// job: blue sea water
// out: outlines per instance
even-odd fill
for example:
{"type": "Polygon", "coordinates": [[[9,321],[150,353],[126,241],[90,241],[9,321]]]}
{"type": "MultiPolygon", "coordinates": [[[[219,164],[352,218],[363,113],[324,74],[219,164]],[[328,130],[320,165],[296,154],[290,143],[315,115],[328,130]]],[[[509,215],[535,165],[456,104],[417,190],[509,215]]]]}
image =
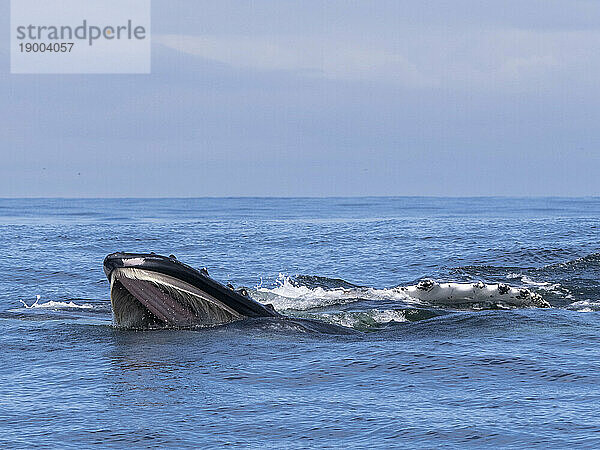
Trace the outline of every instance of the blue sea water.
{"type": "Polygon", "coordinates": [[[0,199],[0,443],[1,447],[86,447],[96,444],[108,447],[385,447],[599,447],[600,439],[600,198],[338,198],[316,199],[230,198],[226,199],[0,199]],[[355,329],[353,334],[325,334],[278,320],[248,320],[208,329],[144,331],[121,330],[112,326],[109,286],[101,267],[104,256],[115,251],[171,253],[194,267],[207,267],[213,278],[248,288],[251,296],[293,316],[314,318],[355,329]],[[395,287],[412,285],[424,278],[440,281],[504,283],[541,294],[553,308],[519,308],[451,307],[408,299],[395,287]]]}

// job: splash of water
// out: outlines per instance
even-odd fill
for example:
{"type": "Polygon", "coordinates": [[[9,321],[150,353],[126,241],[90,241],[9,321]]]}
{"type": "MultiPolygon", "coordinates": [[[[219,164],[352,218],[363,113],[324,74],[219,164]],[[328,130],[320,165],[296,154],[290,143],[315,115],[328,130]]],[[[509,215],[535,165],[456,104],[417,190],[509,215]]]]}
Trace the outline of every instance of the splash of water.
{"type": "Polygon", "coordinates": [[[19,300],[23,306],[27,309],[41,308],[54,309],[91,309],[95,306],[88,304],[77,304],[72,301],[65,302],[57,301],[50,301],[43,303],[39,303],[41,296],[36,294],[36,299],[33,304],[29,305],[23,300],[19,300]]]}

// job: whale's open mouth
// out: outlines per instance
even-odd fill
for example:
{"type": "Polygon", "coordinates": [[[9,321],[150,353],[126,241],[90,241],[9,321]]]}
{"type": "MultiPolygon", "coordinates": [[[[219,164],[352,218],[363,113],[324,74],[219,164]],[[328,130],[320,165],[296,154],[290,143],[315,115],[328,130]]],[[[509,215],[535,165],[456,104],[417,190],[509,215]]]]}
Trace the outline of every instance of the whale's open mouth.
{"type": "Polygon", "coordinates": [[[276,312],[251,299],[246,295],[224,286],[209,277],[206,272],[202,273],[172,258],[151,254],[134,254],[119,253],[110,255],[105,259],[104,269],[111,285],[111,300],[114,324],[119,327],[141,329],[175,327],[213,326],[251,317],[279,316],[276,312]]]}
{"type": "Polygon", "coordinates": [[[195,287],[174,277],[141,269],[129,268],[118,268],[111,273],[111,298],[114,320],[117,325],[128,328],[148,328],[164,326],[174,326],[181,327],[214,325],[226,323],[244,318],[241,314],[230,308],[215,298],[195,287]]]}

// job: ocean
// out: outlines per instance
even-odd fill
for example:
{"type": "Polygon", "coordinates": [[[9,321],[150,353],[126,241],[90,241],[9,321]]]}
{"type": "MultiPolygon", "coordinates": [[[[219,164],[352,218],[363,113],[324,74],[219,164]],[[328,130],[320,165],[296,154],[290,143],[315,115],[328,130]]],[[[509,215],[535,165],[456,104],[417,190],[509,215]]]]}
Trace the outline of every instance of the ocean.
{"type": "Polygon", "coordinates": [[[48,447],[195,447],[328,448],[600,447],[600,202],[599,198],[386,198],[31,199],[0,199],[0,446],[9,448],[48,447]],[[293,317],[315,319],[352,329],[351,333],[325,333],[282,320],[251,319],[209,329],[140,331],[119,329],[112,325],[109,286],[101,266],[105,255],[116,251],[169,253],[195,268],[207,267],[212,278],[247,289],[251,297],[293,317]],[[414,298],[408,293],[422,282],[503,285],[543,298],[549,308],[495,301],[456,303],[414,298]]]}

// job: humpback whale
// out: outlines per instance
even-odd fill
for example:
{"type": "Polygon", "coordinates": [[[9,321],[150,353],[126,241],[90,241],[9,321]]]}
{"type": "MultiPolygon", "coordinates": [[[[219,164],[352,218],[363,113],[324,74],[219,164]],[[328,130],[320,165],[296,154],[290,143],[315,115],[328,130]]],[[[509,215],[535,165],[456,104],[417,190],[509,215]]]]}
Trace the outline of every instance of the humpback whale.
{"type": "Polygon", "coordinates": [[[232,286],[225,286],[211,278],[205,268],[199,271],[179,261],[172,255],[168,257],[154,254],[116,252],[107,256],[104,261],[104,271],[110,283],[111,302],[115,326],[126,328],[151,328],[208,326],[223,324],[247,318],[268,317],[281,317],[271,305],[263,305],[250,298],[244,289],[236,291],[232,286]]]}
{"type": "MultiPolygon", "coordinates": [[[[118,327],[138,329],[171,328],[185,328],[220,325],[249,318],[275,319],[309,330],[328,333],[347,334],[354,330],[313,319],[285,317],[276,311],[272,305],[264,305],[252,299],[244,289],[235,290],[231,285],[225,286],[210,277],[206,269],[197,270],[179,261],[172,254],[168,257],[150,253],[127,253],[119,252],[108,255],[104,261],[104,271],[109,281],[114,324],[118,327]]],[[[430,280],[423,280],[414,286],[405,286],[394,288],[407,297],[435,307],[457,308],[466,307],[485,309],[495,307],[534,307],[547,308],[551,305],[538,294],[524,288],[516,288],[503,284],[465,283],[440,283],[430,280]]]]}

